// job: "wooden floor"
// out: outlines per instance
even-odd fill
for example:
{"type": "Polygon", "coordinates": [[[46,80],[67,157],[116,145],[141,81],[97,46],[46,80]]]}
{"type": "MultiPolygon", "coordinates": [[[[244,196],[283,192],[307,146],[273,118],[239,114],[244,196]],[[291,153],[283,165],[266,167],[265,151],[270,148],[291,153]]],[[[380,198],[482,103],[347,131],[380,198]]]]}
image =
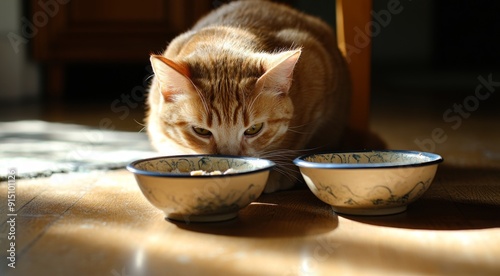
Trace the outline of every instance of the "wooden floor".
{"type": "Polygon", "coordinates": [[[500,108],[500,97],[495,95],[478,104],[476,108],[467,109],[468,104],[464,105],[464,101],[475,97],[473,92],[471,93],[463,93],[439,95],[426,95],[419,97],[400,96],[393,99],[385,99],[386,95],[379,96],[372,108],[371,128],[393,149],[409,149],[435,152],[443,156],[445,160],[445,166],[452,166],[474,168],[500,168],[500,108]],[[459,104],[463,108],[456,108],[459,104]]]}
{"type": "MultiPolygon", "coordinates": [[[[223,272],[228,275],[432,275],[498,275],[500,268],[500,115],[486,105],[467,112],[468,116],[454,114],[442,115],[456,103],[465,100],[466,96],[438,100],[378,98],[372,109],[371,129],[385,140],[389,148],[432,151],[441,154],[445,160],[439,167],[434,183],[421,199],[410,206],[407,212],[392,216],[370,217],[335,215],[328,206],[315,198],[308,190],[302,189],[264,195],[242,211],[237,219],[223,223],[189,224],[166,221],[161,213],[145,200],[130,173],[123,170],[82,174],[55,175],[49,178],[0,183],[1,213],[1,228],[0,275],[215,275],[223,272]],[[8,187],[15,185],[15,211],[9,210],[7,205],[8,187]],[[10,250],[9,237],[15,237],[15,251],[10,250]],[[14,261],[15,268],[8,267],[14,261]]],[[[131,119],[142,114],[134,111],[123,121],[105,105],[102,109],[86,112],[70,107],[41,111],[38,118],[96,125],[103,118],[111,118],[118,128],[135,131],[141,128],[131,119]]]]}
{"type": "MultiPolygon", "coordinates": [[[[153,207],[144,199],[131,174],[125,171],[79,175],[61,175],[46,179],[16,181],[16,212],[9,212],[4,204],[1,208],[2,213],[14,214],[15,224],[2,222],[2,232],[15,236],[15,268],[10,268],[6,243],[2,242],[2,275],[159,275],[217,275],[223,271],[232,275],[310,275],[354,274],[387,275],[404,273],[433,275],[496,275],[500,269],[498,258],[500,251],[499,185],[500,177],[497,169],[460,169],[442,166],[430,190],[405,213],[390,216],[366,217],[337,215],[326,205],[318,200],[307,190],[286,191],[262,196],[248,207],[242,210],[236,220],[220,223],[179,223],[164,220],[162,213],[153,207]]],[[[6,197],[6,183],[1,183],[2,197],[6,197]]]]}

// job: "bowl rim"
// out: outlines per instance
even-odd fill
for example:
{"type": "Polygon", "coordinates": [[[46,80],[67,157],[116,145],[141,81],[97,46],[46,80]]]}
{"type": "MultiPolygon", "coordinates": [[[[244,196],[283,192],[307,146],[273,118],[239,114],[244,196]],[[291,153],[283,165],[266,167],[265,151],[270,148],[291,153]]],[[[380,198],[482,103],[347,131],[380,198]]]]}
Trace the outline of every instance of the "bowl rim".
{"type": "Polygon", "coordinates": [[[309,168],[326,169],[365,169],[388,168],[395,168],[416,167],[427,166],[440,163],[445,160],[439,155],[434,153],[420,151],[408,150],[347,150],[345,151],[333,151],[309,154],[302,155],[294,159],[293,163],[299,167],[309,168]],[[353,164],[341,163],[326,163],[312,162],[304,160],[306,158],[310,156],[326,154],[358,153],[373,153],[376,152],[388,152],[397,153],[401,154],[401,153],[417,155],[423,155],[431,159],[430,160],[418,163],[357,163],[353,164]]]}
{"type": "Polygon", "coordinates": [[[255,157],[246,156],[226,155],[202,154],[185,154],[183,155],[173,155],[159,156],[135,160],[128,164],[126,167],[127,170],[135,174],[154,177],[161,177],[184,178],[217,178],[226,177],[237,176],[255,173],[273,169],[276,165],[273,161],[266,159],[255,157]],[[250,160],[257,161],[263,161],[267,163],[264,167],[254,170],[247,171],[228,174],[214,175],[199,175],[193,176],[189,174],[180,173],[162,172],[157,172],[142,170],[135,167],[138,163],[157,159],[182,158],[202,158],[204,157],[212,157],[229,158],[250,160]]]}

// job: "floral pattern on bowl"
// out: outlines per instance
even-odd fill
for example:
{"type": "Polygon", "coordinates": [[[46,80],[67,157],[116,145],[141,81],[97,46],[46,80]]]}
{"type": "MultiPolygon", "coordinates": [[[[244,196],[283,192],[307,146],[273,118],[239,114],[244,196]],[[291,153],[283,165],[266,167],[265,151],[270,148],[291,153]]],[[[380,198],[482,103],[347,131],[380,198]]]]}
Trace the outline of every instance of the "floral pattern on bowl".
{"type": "Polygon", "coordinates": [[[180,156],[178,157],[174,157],[158,159],[157,158],[149,159],[140,162],[135,165],[136,169],[153,173],[159,173],[164,174],[168,173],[185,176],[192,171],[202,170],[210,172],[213,171],[219,171],[223,172],[231,168],[239,173],[249,172],[265,168],[270,164],[268,160],[253,158],[237,158],[229,156],[201,156],[198,158],[194,158],[190,156],[180,156]]]}
{"type": "Polygon", "coordinates": [[[274,163],[268,160],[247,157],[203,155],[183,156],[162,157],[140,160],[132,163],[127,167],[135,176],[141,190],[150,203],[164,212],[167,218],[186,222],[205,221],[217,221],[230,219],[236,217],[239,210],[254,201],[263,192],[270,170],[274,167],[274,163]],[[193,176],[189,172],[198,170],[211,171],[224,171],[230,168],[236,170],[230,174],[193,176]]]}
{"type": "Polygon", "coordinates": [[[308,162],[319,168],[347,168],[392,167],[419,166],[428,165],[441,162],[442,158],[439,156],[431,153],[423,152],[396,150],[391,150],[389,151],[368,151],[346,152],[335,153],[315,154],[303,157],[303,158],[299,160],[307,161],[302,164],[306,166],[308,162]]]}
{"type": "Polygon", "coordinates": [[[228,219],[236,217],[239,209],[247,205],[248,202],[252,202],[260,195],[258,187],[251,182],[246,190],[231,189],[226,193],[213,193],[205,194],[205,191],[195,188],[194,194],[194,198],[187,198],[179,195],[165,194],[162,189],[145,189],[146,196],[154,206],[162,206],[163,211],[168,210],[167,217],[171,219],[187,221],[206,221],[217,220],[218,217],[225,217],[228,219]]]}
{"type": "Polygon", "coordinates": [[[318,154],[300,157],[293,162],[300,167],[302,175],[311,191],[321,200],[331,205],[334,211],[347,214],[364,215],[378,215],[398,213],[406,210],[407,205],[420,198],[430,186],[436,173],[438,163],[442,162],[442,157],[431,153],[408,151],[358,151],[356,152],[349,152],[318,154]]]}

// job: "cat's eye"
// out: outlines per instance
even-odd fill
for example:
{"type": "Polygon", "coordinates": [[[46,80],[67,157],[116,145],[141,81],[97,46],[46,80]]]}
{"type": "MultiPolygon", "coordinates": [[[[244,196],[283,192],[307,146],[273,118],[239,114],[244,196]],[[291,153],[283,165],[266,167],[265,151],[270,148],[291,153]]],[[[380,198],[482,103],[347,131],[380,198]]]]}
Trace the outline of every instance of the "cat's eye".
{"type": "Polygon", "coordinates": [[[210,136],[212,133],[208,130],[204,128],[198,127],[193,127],[194,132],[201,136],[210,136]]]}
{"type": "Polygon", "coordinates": [[[244,134],[248,136],[252,136],[257,134],[258,133],[262,130],[264,124],[262,123],[258,123],[253,125],[249,128],[245,130],[244,134]]]}

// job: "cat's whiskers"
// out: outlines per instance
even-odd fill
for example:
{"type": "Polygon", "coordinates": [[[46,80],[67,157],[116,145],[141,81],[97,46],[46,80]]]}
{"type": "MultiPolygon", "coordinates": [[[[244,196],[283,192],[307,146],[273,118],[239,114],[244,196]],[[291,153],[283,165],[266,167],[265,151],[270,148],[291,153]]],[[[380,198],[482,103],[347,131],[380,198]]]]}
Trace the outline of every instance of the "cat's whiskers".
{"type": "Polygon", "coordinates": [[[292,182],[301,182],[302,179],[299,178],[294,170],[286,167],[280,167],[276,166],[274,170],[282,175],[292,182]]]}
{"type": "Polygon", "coordinates": [[[258,157],[269,159],[278,160],[291,161],[294,153],[293,151],[291,152],[288,150],[272,150],[274,151],[269,151],[262,154],[258,157]]]}
{"type": "Polygon", "coordinates": [[[315,123],[311,121],[308,122],[301,125],[290,126],[288,127],[288,131],[293,132],[298,134],[302,134],[305,135],[312,133],[309,131],[301,131],[297,129],[305,128],[310,125],[315,123]]]}
{"type": "Polygon", "coordinates": [[[312,150],[316,148],[312,148],[310,149],[293,149],[295,150],[287,149],[276,149],[263,152],[258,157],[262,158],[269,159],[276,163],[275,171],[281,174],[285,177],[292,182],[302,182],[303,180],[299,175],[298,170],[293,164],[293,159],[312,150]]]}
{"type": "Polygon", "coordinates": [[[305,135],[311,133],[309,132],[304,132],[292,129],[293,128],[288,128],[288,129],[287,131],[299,134],[305,135]]]}
{"type": "Polygon", "coordinates": [[[309,125],[314,123],[315,122],[310,122],[312,121],[299,125],[291,126],[288,127],[291,128],[300,128],[305,127],[309,125]]]}
{"type": "Polygon", "coordinates": [[[299,156],[319,149],[322,147],[314,147],[316,148],[300,149],[277,149],[266,151],[258,155],[257,157],[262,158],[269,159],[273,161],[280,167],[289,167],[287,168],[293,167],[293,160],[299,156]]]}
{"type": "Polygon", "coordinates": [[[292,150],[286,150],[281,149],[277,150],[274,150],[265,152],[259,155],[260,158],[263,158],[272,160],[279,166],[288,166],[292,165],[292,160],[296,157],[298,153],[296,151],[292,150]]]}
{"type": "Polygon", "coordinates": [[[311,135],[312,133],[310,129],[308,130],[299,130],[301,129],[305,129],[310,125],[314,124],[314,122],[310,121],[309,122],[299,125],[292,126],[288,126],[287,132],[290,132],[302,135],[311,135]]]}

